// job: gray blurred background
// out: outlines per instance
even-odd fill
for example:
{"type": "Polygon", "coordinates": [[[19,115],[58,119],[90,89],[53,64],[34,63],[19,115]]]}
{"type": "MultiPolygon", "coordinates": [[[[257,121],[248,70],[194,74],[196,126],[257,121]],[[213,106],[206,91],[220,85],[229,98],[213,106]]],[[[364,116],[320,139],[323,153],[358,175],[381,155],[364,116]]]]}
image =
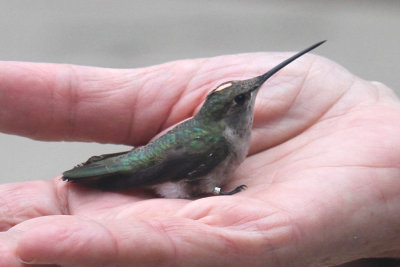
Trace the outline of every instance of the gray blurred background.
{"type": "MultiPolygon", "coordinates": [[[[400,92],[400,81],[397,76],[400,72],[400,1],[351,0],[287,1],[236,1],[232,0],[196,1],[176,0],[172,1],[84,0],[57,1],[51,0],[0,1],[0,60],[64,63],[121,68],[142,67],[179,59],[215,56],[225,54],[262,51],[296,51],[320,40],[328,39],[328,43],[314,52],[339,63],[366,80],[377,80],[400,92]]],[[[51,178],[92,155],[124,150],[125,146],[56,142],[40,142],[21,137],[0,134],[0,158],[1,166],[0,179],[1,183],[51,178]]],[[[365,261],[351,266],[384,266],[365,261]]]]}
{"type": "MultiPolygon", "coordinates": [[[[400,32],[400,0],[386,1],[348,0],[338,1],[230,1],[226,0],[202,1],[127,1],[117,0],[111,1],[91,0],[79,1],[29,0],[0,1],[0,60],[64,63],[121,68],[142,67],[179,59],[216,56],[226,54],[261,51],[297,51],[319,40],[328,39],[327,43],[314,52],[336,61],[364,79],[381,81],[394,89],[400,89],[400,81],[397,76],[400,71],[400,54],[399,50],[400,32]]],[[[124,146],[58,142],[40,142],[21,137],[0,134],[0,158],[1,166],[0,179],[1,183],[39,179],[49,179],[92,155],[124,150],[124,146]]]]}

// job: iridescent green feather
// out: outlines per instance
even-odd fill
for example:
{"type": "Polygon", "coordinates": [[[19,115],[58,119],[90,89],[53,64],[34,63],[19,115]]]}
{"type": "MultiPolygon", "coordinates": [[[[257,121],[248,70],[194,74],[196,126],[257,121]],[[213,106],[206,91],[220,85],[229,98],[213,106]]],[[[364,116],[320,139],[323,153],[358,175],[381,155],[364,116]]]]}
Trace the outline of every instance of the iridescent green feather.
{"type": "Polygon", "coordinates": [[[108,177],[117,185],[116,180],[121,179],[125,179],[125,184],[128,175],[132,185],[139,185],[154,184],[164,180],[194,179],[209,172],[223,160],[228,156],[228,144],[221,133],[224,129],[223,125],[201,125],[197,120],[188,120],[174,128],[164,135],[145,146],[141,147],[122,155],[108,158],[81,166],[75,168],[63,174],[65,179],[71,181],[88,181],[99,180],[102,186],[108,186],[107,180],[102,180],[102,178],[108,177]]]}

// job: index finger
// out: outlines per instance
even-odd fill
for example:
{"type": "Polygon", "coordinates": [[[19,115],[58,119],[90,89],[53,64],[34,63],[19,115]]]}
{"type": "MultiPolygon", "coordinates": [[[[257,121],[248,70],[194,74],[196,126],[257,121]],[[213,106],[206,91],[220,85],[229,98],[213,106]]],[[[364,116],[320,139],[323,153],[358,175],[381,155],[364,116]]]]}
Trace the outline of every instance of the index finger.
{"type": "MultiPolygon", "coordinates": [[[[68,65],[33,63],[4,62],[0,64],[0,131],[7,133],[21,135],[35,139],[45,140],[91,141],[135,145],[144,144],[160,131],[193,115],[203,101],[205,95],[219,84],[229,80],[241,80],[256,76],[282,61],[282,55],[259,53],[216,57],[208,59],[185,60],[139,69],[109,69],[68,65]]],[[[306,76],[304,64],[300,71],[294,71],[296,62],[276,75],[281,78],[292,70],[291,76],[306,76]]],[[[263,114],[266,119],[279,111],[273,110],[263,114]]],[[[289,85],[297,88],[298,85],[289,85]]]]}
{"type": "MultiPolygon", "coordinates": [[[[21,135],[40,140],[68,140],[122,143],[128,144],[132,142],[139,143],[151,138],[164,124],[172,107],[186,89],[187,80],[190,75],[177,75],[183,72],[191,72],[191,69],[176,69],[176,66],[161,66],[145,69],[117,70],[78,66],[36,63],[4,62],[0,64],[0,131],[7,133],[21,135]],[[187,77],[182,79],[176,76],[187,77]]],[[[188,116],[193,110],[192,105],[188,105],[181,116],[188,116]]],[[[196,101],[195,95],[191,101],[196,101]]]]}

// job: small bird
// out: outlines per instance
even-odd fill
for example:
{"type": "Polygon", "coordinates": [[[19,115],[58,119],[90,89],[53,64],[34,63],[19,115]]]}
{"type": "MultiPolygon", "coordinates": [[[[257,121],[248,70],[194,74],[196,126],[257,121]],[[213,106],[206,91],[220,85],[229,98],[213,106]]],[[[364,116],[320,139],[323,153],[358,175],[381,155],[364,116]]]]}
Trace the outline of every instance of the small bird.
{"type": "Polygon", "coordinates": [[[203,105],[197,114],[193,117],[180,123],[158,138],[141,147],[135,148],[130,151],[91,157],[85,162],[63,173],[62,180],[75,183],[80,183],[105,190],[121,190],[139,187],[150,187],[160,196],[170,198],[193,198],[208,195],[231,195],[239,192],[246,188],[246,185],[241,185],[230,191],[222,191],[221,187],[228,181],[234,171],[244,160],[248,152],[254,113],[255,100],[259,89],[268,78],[293,61],[324,43],[326,41],[321,41],[285,60],[264,74],[247,80],[224,82],[208,94],[203,105]]]}

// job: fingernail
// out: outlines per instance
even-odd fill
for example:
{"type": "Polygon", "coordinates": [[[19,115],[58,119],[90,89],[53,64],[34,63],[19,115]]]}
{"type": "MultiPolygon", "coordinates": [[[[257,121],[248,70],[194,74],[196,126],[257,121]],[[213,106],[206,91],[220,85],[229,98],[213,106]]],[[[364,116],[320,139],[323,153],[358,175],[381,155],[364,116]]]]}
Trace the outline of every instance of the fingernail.
{"type": "Polygon", "coordinates": [[[21,262],[21,263],[28,264],[35,264],[37,263],[35,259],[27,260],[29,259],[22,259],[18,256],[17,255],[17,260],[21,262]]]}

